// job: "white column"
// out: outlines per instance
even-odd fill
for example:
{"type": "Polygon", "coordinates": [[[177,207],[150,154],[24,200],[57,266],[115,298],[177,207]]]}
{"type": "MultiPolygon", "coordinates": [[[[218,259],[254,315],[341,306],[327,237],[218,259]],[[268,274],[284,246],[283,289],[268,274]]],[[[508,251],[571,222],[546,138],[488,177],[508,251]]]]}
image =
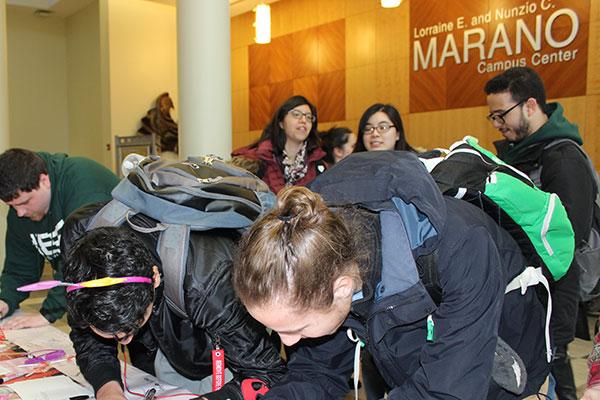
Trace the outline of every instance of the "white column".
{"type": "Polygon", "coordinates": [[[190,155],[214,154],[228,159],[231,151],[232,121],[231,115],[230,30],[229,2],[224,0],[177,0],[178,79],[179,101],[179,157],[184,158],[190,155]]]}
{"type": "MultiPolygon", "coordinates": [[[[0,0],[0,154],[9,148],[9,126],[8,103],[7,51],[6,6],[6,0],[0,0]]],[[[0,200],[0,272],[4,266],[5,249],[6,216],[8,209],[5,203],[0,200]]]]}

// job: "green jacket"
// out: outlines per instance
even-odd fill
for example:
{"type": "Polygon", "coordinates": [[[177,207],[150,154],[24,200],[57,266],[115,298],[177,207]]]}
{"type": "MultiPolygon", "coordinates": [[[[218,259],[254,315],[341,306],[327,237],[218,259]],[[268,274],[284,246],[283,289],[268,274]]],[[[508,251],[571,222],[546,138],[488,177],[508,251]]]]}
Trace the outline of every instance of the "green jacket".
{"type": "MultiPolygon", "coordinates": [[[[582,145],[583,141],[579,133],[578,126],[568,121],[563,115],[563,107],[558,103],[548,103],[546,106],[546,113],[549,117],[547,122],[533,134],[518,142],[510,142],[506,140],[502,140],[494,143],[497,149],[498,157],[508,164],[520,163],[536,152],[532,150],[534,144],[545,142],[544,145],[553,139],[562,138],[568,138],[582,145]]],[[[544,146],[541,145],[540,150],[544,146]]],[[[539,157],[538,153],[535,157],[539,157]]]]}
{"type": "MultiPolygon", "coordinates": [[[[51,187],[51,201],[48,213],[41,221],[33,221],[28,218],[19,218],[11,207],[7,217],[6,248],[6,256],[0,282],[0,299],[6,302],[9,307],[8,315],[12,314],[29,294],[16,291],[17,287],[39,281],[43,270],[44,260],[50,261],[55,279],[62,279],[62,273],[60,247],[61,229],[67,216],[76,209],[84,205],[100,201],[105,201],[111,198],[111,191],[118,182],[117,177],[108,169],[92,160],[79,157],[70,157],[65,154],[52,154],[41,152],[37,154],[46,161],[51,187]]],[[[50,290],[39,311],[48,321],[53,322],[62,316],[66,310],[65,291],[61,286],[50,290]]]]}

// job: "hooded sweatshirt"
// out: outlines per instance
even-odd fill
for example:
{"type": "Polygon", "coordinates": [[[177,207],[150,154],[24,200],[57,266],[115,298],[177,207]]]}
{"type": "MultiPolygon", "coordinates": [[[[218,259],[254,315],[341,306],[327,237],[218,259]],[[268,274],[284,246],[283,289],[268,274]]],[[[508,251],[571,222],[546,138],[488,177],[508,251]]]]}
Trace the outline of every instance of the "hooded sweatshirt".
{"type": "Polygon", "coordinates": [[[578,126],[568,121],[563,115],[563,107],[558,103],[548,103],[546,107],[546,112],[548,116],[548,120],[539,130],[518,142],[511,142],[505,139],[494,143],[497,149],[499,157],[508,164],[520,163],[533,154],[532,147],[537,147],[541,142],[545,143],[558,138],[565,138],[570,139],[582,145],[583,141],[579,133],[578,126]]]}
{"type": "MultiPolygon", "coordinates": [[[[51,198],[48,212],[40,222],[18,217],[14,209],[10,209],[7,218],[6,247],[6,256],[0,282],[0,299],[8,303],[9,309],[7,316],[12,314],[18,307],[20,303],[28,297],[28,293],[18,292],[17,287],[36,282],[41,278],[45,259],[52,265],[54,279],[61,279],[62,263],[60,248],[61,231],[66,217],[74,210],[87,204],[111,199],[111,190],[118,182],[118,178],[109,170],[95,161],[80,157],[70,157],[65,154],[52,154],[41,152],[38,155],[45,161],[51,185],[51,198]]],[[[60,286],[49,291],[39,312],[50,322],[54,322],[65,313],[65,290],[60,286]]]]}

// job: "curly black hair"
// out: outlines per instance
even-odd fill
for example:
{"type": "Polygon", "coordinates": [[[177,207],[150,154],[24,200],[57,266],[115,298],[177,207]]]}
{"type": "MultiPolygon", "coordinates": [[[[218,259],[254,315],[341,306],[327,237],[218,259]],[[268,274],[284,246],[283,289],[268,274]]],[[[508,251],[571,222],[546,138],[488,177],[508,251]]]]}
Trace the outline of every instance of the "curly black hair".
{"type": "MultiPolygon", "coordinates": [[[[68,282],[79,282],[108,277],[139,276],[152,278],[154,266],[157,262],[148,246],[129,229],[125,227],[103,227],[89,231],[80,238],[67,254],[64,267],[64,279],[68,282]]],[[[83,327],[90,326],[107,333],[133,333],[138,330],[148,308],[154,302],[154,285],[142,283],[129,283],[95,288],[84,288],[67,293],[67,306],[71,320],[83,327]]]]}

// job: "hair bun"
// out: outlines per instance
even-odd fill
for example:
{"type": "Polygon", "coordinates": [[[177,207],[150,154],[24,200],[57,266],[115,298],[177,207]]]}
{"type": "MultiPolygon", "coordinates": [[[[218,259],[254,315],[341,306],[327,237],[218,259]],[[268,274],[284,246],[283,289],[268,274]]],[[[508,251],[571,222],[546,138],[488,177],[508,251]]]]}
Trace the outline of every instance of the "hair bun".
{"type": "Polygon", "coordinates": [[[276,214],[278,219],[285,223],[292,223],[293,225],[316,224],[320,223],[328,210],[325,203],[319,194],[315,193],[304,187],[298,186],[284,188],[278,195],[277,209],[276,214]]]}

